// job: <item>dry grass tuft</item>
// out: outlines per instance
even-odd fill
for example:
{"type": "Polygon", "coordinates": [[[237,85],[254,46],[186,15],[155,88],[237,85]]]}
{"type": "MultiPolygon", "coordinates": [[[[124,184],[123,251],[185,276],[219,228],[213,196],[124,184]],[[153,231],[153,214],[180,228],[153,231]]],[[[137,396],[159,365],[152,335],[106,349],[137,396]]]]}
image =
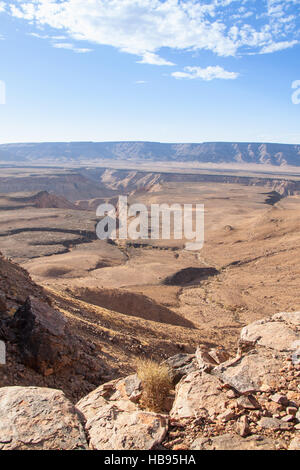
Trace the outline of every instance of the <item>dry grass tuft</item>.
{"type": "Polygon", "coordinates": [[[139,359],[137,362],[137,374],[142,383],[143,391],[140,405],[147,410],[157,412],[165,410],[165,401],[173,387],[169,369],[167,365],[161,364],[149,359],[139,359]]]}

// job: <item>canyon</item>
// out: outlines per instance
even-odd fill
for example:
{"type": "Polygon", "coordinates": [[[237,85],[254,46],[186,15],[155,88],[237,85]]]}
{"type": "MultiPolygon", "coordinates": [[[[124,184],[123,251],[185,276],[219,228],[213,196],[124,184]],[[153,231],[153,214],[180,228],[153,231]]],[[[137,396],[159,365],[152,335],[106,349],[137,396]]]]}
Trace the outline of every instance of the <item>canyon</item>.
{"type": "MultiPolygon", "coordinates": [[[[274,386],[280,374],[271,351],[278,346],[262,351],[262,344],[252,344],[249,351],[241,350],[241,330],[250,324],[277,328],[278,318],[271,320],[277,312],[286,312],[296,323],[283,319],[278,328],[286,325],[287,331],[278,335],[298,338],[300,301],[299,290],[299,221],[300,177],[296,174],[241,171],[183,170],[173,167],[166,171],[163,164],[157,164],[155,170],[90,166],[52,167],[2,166],[0,181],[0,339],[6,343],[7,364],[0,367],[0,383],[4,401],[24,394],[31,397],[27,415],[41,400],[60,403],[57,413],[66,413],[74,431],[65,448],[121,449],[122,436],[117,434],[108,443],[98,435],[99,426],[105,428],[106,422],[90,415],[81,420],[77,405],[99,389],[100,403],[95,415],[115,409],[116,429],[124,426],[124,432],[143,433],[138,448],[197,449],[232,447],[285,449],[297,445],[297,417],[290,418],[291,426],[284,425],[287,408],[299,408],[299,367],[297,362],[289,370],[290,356],[281,349],[284,384],[274,386]],[[205,204],[205,244],[198,253],[184,250],[185,239],[98,240],[95,231],[97,223],[96,209],[102,202],[115,204],[119,195],[126,195],[130,204],[140,202],[149,207],[153,204],[205,204]],[[169,409],[157,415],[141,408],[127,397],[107,398],[100,390],[110,390],[109,397],[123,393],[124,383],[136,383],[136,361],[140,358],[151,358],[158,364],[167,362],[177,377],[169,409]],[[223,373],[219,364],[213,361],[203,365],[199,359],[224,348],[227,360],[251,362],[256,353],[262,356],[262,364],[267,364],[275,378],[266,392],[259,387],[266,385],[263,379],[256,390],[247,390],[247,397],[254,395],[260,404],[259,413],[254,413],[230,400],[242,401],[245,392],[232,383],[229,390],[222,392],[223,373]],[[181,416],[182,411],[194,406],[201,397],[204,409],[215,408],[215,416],[181,416]],[[287,396],[288,404],[277,412],[265,405],[277,392],[287,396]],[[151,441],[146,427],[139,427],[145,418],[157,427],[157,436],[151,441]],[[127,418],[136,422],[137,428],[126,429],[127,418]],[[266,430],[265,419],[273,420],[273,431],[266,430]],[[200,395],[209,385],[213,398],[200,395]],[[184,403],[185,388],[193,390],[184,403]],[[239,430],[248,426],[249,430],[242,436],[239,430]]],[[[54,443],[46,439],[41,448],[58,447],[64,438],[58,433],[54,443]]],[[[22,437],[10,448],[22,448],[22,437]]]]}

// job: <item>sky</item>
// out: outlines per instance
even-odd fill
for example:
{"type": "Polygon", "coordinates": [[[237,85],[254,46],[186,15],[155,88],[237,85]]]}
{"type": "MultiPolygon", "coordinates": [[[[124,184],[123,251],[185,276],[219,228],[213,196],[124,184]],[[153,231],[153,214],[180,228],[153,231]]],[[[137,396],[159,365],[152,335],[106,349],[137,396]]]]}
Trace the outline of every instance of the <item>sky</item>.
{"type": "Polygon", "coordinates": [[[300,143],[300,0],[16,0],[0,1],[0,143],[58,141],[129,141],[192,142],[219,141],[300,143]]]}

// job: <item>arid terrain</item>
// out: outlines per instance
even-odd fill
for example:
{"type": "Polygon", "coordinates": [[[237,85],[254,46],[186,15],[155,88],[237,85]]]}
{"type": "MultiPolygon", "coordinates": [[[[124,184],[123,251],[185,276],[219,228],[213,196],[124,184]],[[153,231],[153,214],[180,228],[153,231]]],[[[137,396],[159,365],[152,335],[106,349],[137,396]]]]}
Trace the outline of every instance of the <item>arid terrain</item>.
{"type": "Polygon", "coordinates": [[[140,339],[140,318],[151,322],[158,340],[170,329],[170,338],[176,325],[191,327],[193,332],[188,331],[186,342],[183,334],[180,342],[191,344],[191,337],[218,344],[221,338],[226,346],[233,347],[240,327],[275,311],[296,310],[300,308],[300,297],[297,289],[299,270],[300,245],[299,238],[300,218],[300,179],[261,174],[255,177],[244,175],[189,174],[88,168],[68,170],[34,169],[4,169],[0,179],[0,240],[2,253],[25,268],[36,282],[62,301],[67,297],[89,310],[100,307],[121,316],[123,322],[136,321],[136,338],[140,339]],[[129,203],[140,202],[148,206],[152,204],[205,204],[205,245],[199,253],[186,251],[182,240],[138,240],[116,241],[112,244],[97,239],[95,229],[97,223],[96,208],[103,201],[116,203],[118,194],[128,195],[129,203]]]}
{"type": "MultiPolygon", "coordinates": [[[[277,312],[296,312],[300,310],[299,276],[300,242],[300,181],[298,176],[257,174],[217,174],[213,172],[154,172],[123,169],[86,167],[66,170],[59,168],[3,168],[0,181],[0,307],[3,323],[1,337],[6,338],[8,367],[0,370],[1,386],[33,386],[60,389],[74,403],[103,383],[134,373],[137,359],[145,357],[161,362],[179,354],[188,362],[199,345],[207,350],[223,345],[232,357],[236,354],[241,329],[250,323],[273,315],[277,312]],[[96,235],[96,209],[101,202],[116,203],[118,195],[127,195],[129,203],[144,203],[149,209],[152,204],[205,204],[205,244],[201,251],[184,250],[185,240],[173,239],[99,240],[96,235]],[[23,320],[33,315],[41,320],[36,333],[41,348],[38,357],[36,348],[22,342],[19,329],[28,329],[23,320]],[[45,325],[43,318],[46,304],[52,312],[45,325]]],[[[173,448],[172,438],[168,435],[165,448],[173,448]]],[[[195,434],[186,424],[189,438],[195,434]]]]}

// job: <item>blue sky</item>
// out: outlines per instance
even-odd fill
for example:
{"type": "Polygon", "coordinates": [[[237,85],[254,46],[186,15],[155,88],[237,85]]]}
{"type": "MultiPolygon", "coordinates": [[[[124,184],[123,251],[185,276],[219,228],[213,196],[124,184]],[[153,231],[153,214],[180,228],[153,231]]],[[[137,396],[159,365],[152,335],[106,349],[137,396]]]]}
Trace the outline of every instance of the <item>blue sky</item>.
{"type": "Polygon", "coordinates": [[[0,142],[141,140],[171,142],[233,141],[264,141],[300,144],[300,108],[298,90],[300,86],[300,0],[53,0],[11,1],[0,1],[0,81],[6,85],[6,103],[0,106],[0,142]]]}

